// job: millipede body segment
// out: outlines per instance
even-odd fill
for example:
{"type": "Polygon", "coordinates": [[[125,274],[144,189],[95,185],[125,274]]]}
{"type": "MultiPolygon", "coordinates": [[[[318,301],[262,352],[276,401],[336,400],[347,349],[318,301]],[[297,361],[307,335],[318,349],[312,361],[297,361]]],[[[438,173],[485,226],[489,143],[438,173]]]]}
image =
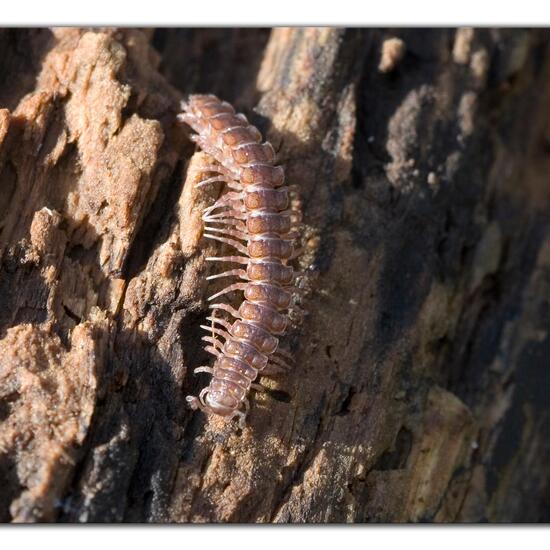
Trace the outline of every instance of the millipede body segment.
{"type": "Polygon", "coordinates": [[[179,118],[197,132],[191,137],[202,150],[212,157],[212,164],[205,167],[206,176],[197,186],[218,182],[225,183],[227,190],[214,204],[204,210],[205,237],[228,244],[236,250],[235,255],[207,258],[212,261],[219,261],[241,266],[210,277],[236,277],[238,281],[228,285],[209,300],[233,291],[242,291],[244,299],[237,310],[227,303],[212,303],[211,326],[202,326],[210,333],[202,339],[207,342],[206,350],[215,356],[214,366],[197,368],[194,372],[207,372],[213,375],[210,384],[200,392],[199,397],[188,396],[187,400],[192,408],[231,418],[237,417],[242,426],[249,409],[247,396],[250,389],[262,389],[255,381],[259,374],[274,374],[288,369],[288,353],[279,348],[279,338],[287,328],[288,312],[295,289],[296,274],[289,261],[297,255],[296,243],[301,231],[300,201],[294,188],[285,184],[283,167],[275,165],[275,152],[269,142],[262,142],[262,136],[258,129],[249,123],[243,114],[236,114],[232,106],[213,95],[192,95],[182,104],[183,112],[179,118]]]}

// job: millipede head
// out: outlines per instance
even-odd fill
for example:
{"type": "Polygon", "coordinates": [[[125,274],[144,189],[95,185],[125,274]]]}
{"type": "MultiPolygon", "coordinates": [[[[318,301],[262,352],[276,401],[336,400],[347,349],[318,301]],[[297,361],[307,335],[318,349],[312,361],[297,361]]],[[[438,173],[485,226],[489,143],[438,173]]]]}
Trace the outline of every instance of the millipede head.
{"type": "Polygon", "coordinates": [[[205,409],[209,412],[215,414],[222,416],[233,416],[235,412],[235,400],[230,396],[215,392],[209,391],[204,398],[205,409]]]}
{"type": "Polygon", "coordinates": [[[194,410],[199,409],[208,414],[214,414],[226,417],[235,415],[235,407],[226,405],[224,402],[223,396],[216,396],[215,392],[205,391],[209,388],[204,388],[199,397],[191,396],[187,396],[186,400],[190,408],[194,410]]]}

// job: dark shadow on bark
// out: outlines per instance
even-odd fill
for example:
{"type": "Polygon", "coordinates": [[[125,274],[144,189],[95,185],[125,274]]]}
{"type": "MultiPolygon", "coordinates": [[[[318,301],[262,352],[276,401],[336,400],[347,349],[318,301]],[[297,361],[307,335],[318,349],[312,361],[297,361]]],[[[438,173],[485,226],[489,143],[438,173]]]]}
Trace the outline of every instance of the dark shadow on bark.
{"type": "Polygon", "coordinates": [[[156,29],[153,39],[153,45],[161,55],[160,71],[172,85],[176,87],[185,95],[193,93],[213,93],[241,108],[245,105],[255,104],[259,96],[253,94],[253,83],[257,75],[271,30],[267,28],[242,28],[226,29],[218,28],[166,29],[156,29]]]}
{"type": "Polygon", "coordinates": [[[0,89],[0,107],[12,110],[16,107],[21,98],[34,89],[37,77],[41,69],[41,61],[53,44],[55,39],[50,29],[41,28],[13,29],[5,28],[0,30],[0,81],[2,85],[0,89]]]}

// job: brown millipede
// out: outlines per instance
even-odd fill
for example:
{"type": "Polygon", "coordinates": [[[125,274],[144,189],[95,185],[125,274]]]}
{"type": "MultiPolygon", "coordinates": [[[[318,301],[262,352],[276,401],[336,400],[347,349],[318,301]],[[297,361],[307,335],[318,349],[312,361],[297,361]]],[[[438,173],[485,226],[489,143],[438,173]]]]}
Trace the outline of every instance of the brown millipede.
{"type": "Polygon", "coordinates": [[[192,95],[182,105],[183,113],[177,117],[197,132],[191,137],[204,152],[212,157],[212,164],[208,166],[210,175],[196,185],[201,186],[216,182],[224,182],[228,190],[214,204],[204,210],[205,237],[231,245],[240,254],[230,256],[210,257],[206,260],[240,264],[245,268],[230,269],[207,279],[232,276],[242,281],[228,285],[209,300],[233,291],[242,291],[244,299],[238,310],[226,303],[212,303],[211,326],[203,326],[210,334],[202,339],[208,343],[205,349],[216,357],[213,367],[202,366],[193,371],[212,373],[211,383],[200,392],[199,397],[187,396],[191,408],[231,418],[237,417],[242,427],[249,409],[247,394],[250,389],[264,389],[254,382],[259,374],[274,374],[290,368],[285,359],[290,355],[279,348],[279,338],[288,326],[288,314],[295,288],[296,272],[288,262],[298,255],[296,243],[301,231],[300,201],[294,188],[285,184],[283,167],[275,165],[275,151],[269,142],[262,142],[262,134],[241,114],[237,114],[232,106],[213,95],[192,95]],[[230,320],[215,315],[220,311],[230,315],[230,320]]]}

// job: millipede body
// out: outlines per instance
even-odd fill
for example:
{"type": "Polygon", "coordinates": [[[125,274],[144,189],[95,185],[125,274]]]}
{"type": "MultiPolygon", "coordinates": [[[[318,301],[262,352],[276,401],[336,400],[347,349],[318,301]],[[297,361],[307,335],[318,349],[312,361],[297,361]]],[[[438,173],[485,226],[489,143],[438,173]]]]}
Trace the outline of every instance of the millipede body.
{"type": "Polygon", "coordinates": [[[269,142],[262,142],[261,132],[248,122],[244,114],[236,114],[232,106],[213,95],[192,95],[182,104],[183,112],[179,118],[195,131],[192,138],[205,153],[212,157],[212,164],[204,167],[206,177],[196,185],[201,186],[216,182],[224,182],[227,191],[212,205],[204,210],[205,237],[230,245],[236,255],[213,257],[207,259],[240,266],[207,278],[236,277],[238,281],[230,284],[208,299],[214,299],[229,292],[241,291],[244,298],[238,309],[226,303],[212,303],[211,325],[202,326],[210,333],[202,339],[207,342],[206,350],[215,356],[214,365],[198,367],[194,372],[209,372],[212,376],[210,384],[200,392],[199,397],[188,396],[187,400],[192,408],[230,418],[237,417],[242,426],[249,409],[247,396],[250,389],[263,389],[255,381],[259,374],[274,374],[287,370],[289,354],[279,348],[279,339],[288,326],[288,313],[295,289],[296,272],[288,262],[297,255],[296,243],[301,231],[300,201],[294,188],[285,184],[283,167],[275,165],[275,151],[269,142]]]}

